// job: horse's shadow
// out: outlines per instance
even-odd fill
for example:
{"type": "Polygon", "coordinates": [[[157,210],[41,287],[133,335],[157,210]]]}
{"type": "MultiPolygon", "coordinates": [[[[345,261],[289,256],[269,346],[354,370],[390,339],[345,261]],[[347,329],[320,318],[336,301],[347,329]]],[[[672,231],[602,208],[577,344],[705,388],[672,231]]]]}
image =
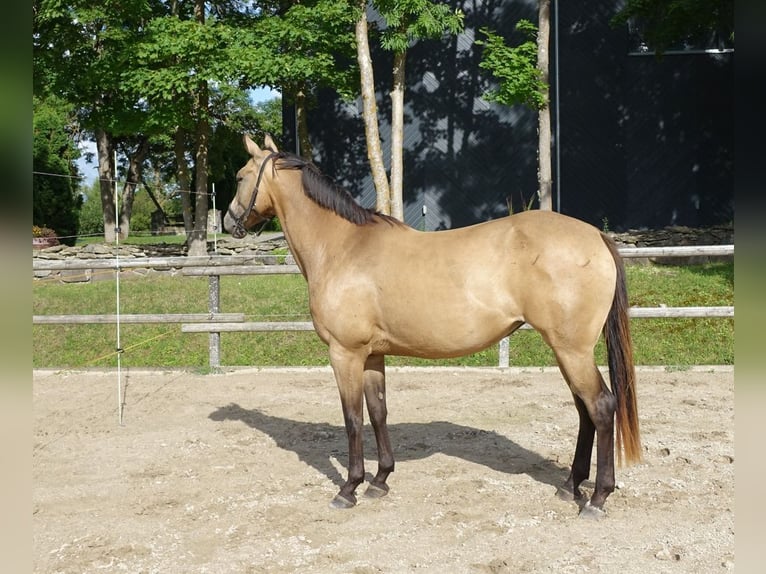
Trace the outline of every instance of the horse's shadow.
{"type": "MultiPolygon", "coordinates": [[[[438,453],[480,464],[497,471],[509,474],[526,474],[538,482],[558,487],[562,485],[568,476],[568,469],[521,446],[506,437],[495,432],[443,421],[389,424],[389,431],[396,461],[419,460],[438,453]]],[[[235,402],[217,409],[209,415],[210,419],[217,422],[229,420],[239,421],[270,436],[278,447],[296,453],[300,460],[324,474],[339,487],[344,483],[345,479],[331,462],[331,456],[341,460],[345,467],[348,451],[345,427],[324,423],[315,423],[288,419],[270,415],[258,409],[244,409],[235,402]]],[[[374,435],[370,425],[365,425],[364,441],[366,458],[376,456],[374,435]]],[[[372,479],[368,473],[367,480],[372,479]]]]}

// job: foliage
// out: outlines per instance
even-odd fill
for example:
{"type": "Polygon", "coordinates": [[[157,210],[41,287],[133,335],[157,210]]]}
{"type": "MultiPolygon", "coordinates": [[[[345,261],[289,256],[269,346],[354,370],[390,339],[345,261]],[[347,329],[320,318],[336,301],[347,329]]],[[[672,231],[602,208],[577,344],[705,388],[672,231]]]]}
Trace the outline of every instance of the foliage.
{"type": "Polygon", "coordinates": [[[133,210],[131,220],[131,230],[137,232],[146,232],[151,231],[152,214],[156,209],[156,207],[147,193],[145,189],[140,189],[136,194],[133,206],[133,210]]]}
{"type": "MultiPolygon", "coordinates": [[[[98,131],[106,133],[119,150],[128,142],[147,140],[151,143],[147,169],[174,179],[176,175],[173,135],[179,127],[186,131],[186,150],[197,149],[196,127],[201,121],[209,123],[213,133],[223,127],[217,142],[230,142],[227,132],[247,133],[268,131],[278,138],[281,134],[281,108],[278,100],[254,109],[247,97],[248,89],[267,85],[290,97],[298,90],[311,91],[330,85],[349,98],[354,96],[356,75],[353,54],[353,12],[346,1],[329,0],[242,2],[173,2],[133,0],[94,3],[87,0],[33,0],[33,81],[35,94],[55,94],[70,105],[81,129],[92,137],[98,131]],[[206,16],[204,24],[195,18],[194,9],[204,5],[206,16]],[[209,105],[200,104],[203,93],[209,100],[209,105]]],[[[204,172],[216,175],[216,170],[230,167],[221,161],[204,172]]],[[[190,154],[190,162],[205,155],[190,154]]],[[[230,149],[242,149],[240,140],[230,149]]]]}
{"type": "Polygon", "coordinates": [[[79,234],[82,236],[93,236],[102,235],[104,230],[104,225],[100,195],[99,182],[95,179],[91,185],[84,188],[82,193],[83,201],[79,216],[79,234]]]}
{"type": "MultiPolygon", "coordinates": [[[[99,182],[95,181],[91,185],[84,188],[82,193],[83,201],[79,216],[80,237],[95,236],[103,235],[103,220],[100,196],[99,182]]],[[[151,231],[152,214],[157,208],[145,189],[139,188],[135,195],[132,211],[131,224],[131,233],[138,233],[151,231]]],[[[180,211],[175,202],[166,196],[162,190],[155,190],[155,195],[167,216],[175,215],[180,211]]]]}
{"type": "Polygon", "coordinates": [[[90,130],[98,128],[118,134],[133,134],[140,131],[145,118],[145,109],[133,98],[125,81],[124,73],[133,66],[135,44],[143,29],[145,22],[157,11],[164,9],[162,3],[139,0],[112,1],[95,3],[88,0],[35,0],[33,6],[33,89],[35,94],[53,93],[73,105],[84,128],[90,130]]]}
{"type": "Polygon", "coordinates": [[[40,227],[36,225],[32,225],[32,238],[41,237],[48,237],[52,238],[56,237],[55,231],[49,228],[45,227],[40,227]]]}
{"type": "Polygon", "coordinates": [[[630,23],[638,29],[649,48],[660,54],[678,44],[695,45],[700,44],[707,45],[712,39],[714,44],[726,44],[734,41],[734,0],[627,0],[612,20],[613,27],[630,23]]]}
{"type": "Polygon", "coordinates": [[[45,98],[33,98],[33,169],[36,173],[32,188],[33,225],[52,228],[65,244],[74,244],[74,239],[78,232],[78,214],[81,204],[78,188],[76,160],[80,154],[73,131],[74,124],[72,107],[59,98],[49,96],[45,98]]]}
{"type": "Polygon", "coordinates": [[[354,12],[347,0],[310,0],[305,2],[293,1],[283,2],[281,8],[263,12],[248,29],[242,31],[232,48],[243,76],[252,86],[267,86],[279,89],[288,101],[292,101],[299,90],[311,93],[322,87],[331,87],[346,99],[352,99],[357,92],[353,34],[354,12]]]}
{"type": "Polygon", "coordinates": [[[216,124],[211,135],[209,156],[210,182],[215,185],[217,209],[221,209],[230,202],[236,192],[236,173],[248,161],[249,157],[242,143],[243,134],[251,135],[268,133],[272,135],[279,146],[282,130],[282,98],[275,98],[252,105],[243,93],[243,97],[236,109],[232,109],[226,122],[216,124]]]}
{"type": "Polygon", "coordinates": [[[376,0],[374,4],[384,18],[386,26],[381,35],[381,45],[384,49],[394,52],[405,52],[412,42],[420,39],[439,38],[445,34],[456,34],[462,30],[464,15],[460,9],[453,10],[448,4],[426,0],[376,0]]]}
{"type": "Polygon", "coordinates": [[[482,58],[479,64],[480,68],[487,70],[498,82],[498,87],[488,91],[483,96],[486,100],[509,106],[523,104],[540,111],[546,107],[548,86],[543,80],[541,73],[536,66],[537,59],[536,26],[527,20],[520,20],[516,25],[516,29],[527,39],[515,47],[508,46],[502,37],[485,27],[479,31],[486,38],[475,42],[483,48],[482,58]]]}
{"type": "Polygon", "coordinates": [[[55,245],[59,243],[58,238],[54,230],[46,227],[41,227],[34,225],[32,227],[32,238],[47,238],[53,241],[55,245]]]}

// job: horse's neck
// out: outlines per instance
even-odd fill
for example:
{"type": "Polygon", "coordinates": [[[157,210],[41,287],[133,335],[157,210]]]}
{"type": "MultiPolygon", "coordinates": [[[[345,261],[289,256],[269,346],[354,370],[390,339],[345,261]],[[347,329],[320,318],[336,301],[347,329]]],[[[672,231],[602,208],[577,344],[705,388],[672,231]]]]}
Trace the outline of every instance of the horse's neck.
{"type": "Polygon", "coordinates": [[[319,269],[327,264],[327,259],[346,247],[350,237],[357,227],[329,210],[322,208],[304,194],[299,177],[296,184],[291,183],[281,188],[275,206],[276,211],[292,254],[307,279],[315,269],[319,269]]]}

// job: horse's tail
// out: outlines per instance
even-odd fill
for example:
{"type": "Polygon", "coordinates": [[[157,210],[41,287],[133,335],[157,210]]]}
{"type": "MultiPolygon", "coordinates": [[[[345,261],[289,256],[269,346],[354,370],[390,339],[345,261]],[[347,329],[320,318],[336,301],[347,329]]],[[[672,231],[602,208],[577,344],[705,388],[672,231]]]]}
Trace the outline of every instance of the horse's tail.
{"type": "Polygon", "coordinates": [[[616,445],[618,465],[622,465],[622,452],[624,448],[627,464],[641,461],[642,455],[637,406],[636,381],[629,321],[629,308],[624,264],[615,244],[610,238],[602,233],[602,238],[609,249],[615,262],[617,273],[615,292],[604,330],[611,386],[617,402],[616,413],[616,445]]]}

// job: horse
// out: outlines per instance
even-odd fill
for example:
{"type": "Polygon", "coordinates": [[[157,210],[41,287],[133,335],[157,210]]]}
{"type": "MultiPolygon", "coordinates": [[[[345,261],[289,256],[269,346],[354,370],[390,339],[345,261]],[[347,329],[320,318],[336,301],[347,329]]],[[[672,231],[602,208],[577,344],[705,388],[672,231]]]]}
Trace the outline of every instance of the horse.
{"type": "Polygon", "coordinates": [[[638,463],[642,458],[624,265],[613,241],[592,225],[556,212],[531,210],[461,228],[431,232],[419,231],[389,216],[361,206],[311,162],[279,150],[267,134],[263,149],[245,134],[244,145],[251,158],[237,173],[237,189],[224,218],[224,227],[234,238],[242,238],[255,226],[277,216],[292,254],[307,283],[310,311],[316,333],[326,345],[339,394],[348,441],[348,477],[330,504],[338,508],[352,508],[357,502],[356,489],[364,481],[363,432],[365,402],[377,444],[378,468],[364,495],[376,499],[389,493],[388,478],[396,466],[387,426],[385,355],[446,358],[468,355],[493,345],[527,322],[551,348],[571,392],[580,422],[570,474],[556,494],[579,505],[579,515],[597,519],[605,515],[604,503],[615,487],[615,449],[618,462],[638,463]],[[595,362],[594,349],[602,333],[606,343],[611,390],[606,384],[595,362]],[[589,500],[580,487],[590,474],[594,437],[596,441],[596,480],[589,500]]]}

